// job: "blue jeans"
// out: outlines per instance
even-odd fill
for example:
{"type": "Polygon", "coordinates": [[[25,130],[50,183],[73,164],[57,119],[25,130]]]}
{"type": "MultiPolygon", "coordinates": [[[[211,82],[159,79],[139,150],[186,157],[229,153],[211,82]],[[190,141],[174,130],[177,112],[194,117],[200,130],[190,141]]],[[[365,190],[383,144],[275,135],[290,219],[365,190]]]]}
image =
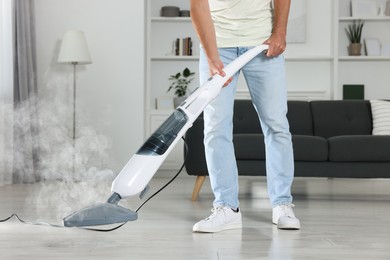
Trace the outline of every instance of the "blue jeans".
{"type": "MultiPolygon", "coordinates": [[[[292,144],[288,121],[286,116],[287,110],[287,96],[284,59],[283,55],[273,58],[267,58],[264,54],[260,54],[244,66],[241,70],[245,78],[253,104],[258,114],[263,132],[266,151],[266,167],[268,192],[272,206],[292,203],[291,188],[294,172],[294,164],[292,144]]],[[[232,122],[234,101],[239,71],[228,86],[224,88],[216,99],[207,106],[204,112],[204,138],[206,158],[212,189],[215,197],[214,206],[229,206],[235,208],[239,206],[238,195],[238,173],[232,140],[233,126],[232,122]]],[[[252,47],[239,47],[237,48],[220,48],[219,52],[222,62],[226,65],[252,47]]],[[[204,83],[210,77],[207,60],[204,50],[201,48],[200,59],[200,82],[204,83]]]]}

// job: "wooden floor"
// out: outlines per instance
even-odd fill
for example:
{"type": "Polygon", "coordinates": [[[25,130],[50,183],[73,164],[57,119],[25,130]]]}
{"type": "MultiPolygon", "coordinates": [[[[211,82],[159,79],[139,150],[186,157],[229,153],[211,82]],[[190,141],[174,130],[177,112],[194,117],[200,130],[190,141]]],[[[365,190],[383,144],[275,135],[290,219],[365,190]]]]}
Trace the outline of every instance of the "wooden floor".
{"type": "MultiPolygon", "coordinates": [[[[191,195],[195,178],[183,174],[165,190],[142,208],[139,212],[139,220],[128,223],[118,230],[111,232],[95,232],[71,228],[59,228],[44,226],[36,226],[23,224],[14,219],[0,224],[0,259],[176,259],[303,259],[390,259],[390,180],[322,179],[308,179],[296,178],[293,189],[295,196],[295,213],[301,219],[302,229],[298,231],[288,231],[278,230],[271,222],[271,210],[266,194],[264,178],[240,177],[240,199],[243,216],[243,229],[211,234],[192,233],[192,225],[197,221],[209,215],[212,198],[207,178],[197,202],[191,202],[191,195]]],[[[75,202],[80,200],[83,204],[104,201],[109,195],[109,187],[93,187],[92,191],[82,184],[71,187],[53,183],[49,184],[29,184],[4,186],[0,187],[0,220],[14,212],[27,221],[44,221],[59,225],[63,216],[82,206],[75,202]],[[81,192],[88,198],[79,197],[81,192]]],[[[169,180],[166,177],[156,175],[151,184],[152,191],[169,180]]],[[[121,205],[135,209],[141,202],[137,197],[126,201],[121,205]]]]}

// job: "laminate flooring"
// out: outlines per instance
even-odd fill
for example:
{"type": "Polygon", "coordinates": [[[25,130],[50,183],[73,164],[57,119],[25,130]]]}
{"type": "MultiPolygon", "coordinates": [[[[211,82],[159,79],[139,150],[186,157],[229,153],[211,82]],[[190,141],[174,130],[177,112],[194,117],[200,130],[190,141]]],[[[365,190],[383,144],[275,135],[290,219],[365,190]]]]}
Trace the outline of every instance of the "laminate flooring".
{"type": "MultiPolygon", "coordinates": [[[[138,220],[131,222],[112,232],[97,232],[74,228],[64,228],[24,224],[13,218],[5,223],[0,223],[0,259],[174,259],[304,259],[390,259],[390,180],[378,179],[372,180],[342,179],[296,178],[293,187],[295,212],[301,221],[301,230],[296,231],[278,230],[271,222],[271,208],[267,197],[265,177],[240,177],[240,205],[243,215],[243,229],[212,234],[192,233],[192,225],[199,220],[209,216],[213,198],[207,178],[197,202],[191,202],[190,198],[195,178],[184,174],[139,210],[138,220]]],[[[61,225],[61,219],[72,211],[92,203],[104,201],[110,194],[110,185],[89,187],[87,184],[77,183],[71,187],[62,183],[0,185],[0,220],[15,212],[23,219],[31,222],[42,221],[61,225]]],[[[167,173],[155,175],[151,183],[150,194],[168,181],[167,173]]],[[[134,209],[143,201],[136,198],[129,198],[120,205],[134,209]]],[[[116,225],[100,227],[108,229],[116,225]]]]}

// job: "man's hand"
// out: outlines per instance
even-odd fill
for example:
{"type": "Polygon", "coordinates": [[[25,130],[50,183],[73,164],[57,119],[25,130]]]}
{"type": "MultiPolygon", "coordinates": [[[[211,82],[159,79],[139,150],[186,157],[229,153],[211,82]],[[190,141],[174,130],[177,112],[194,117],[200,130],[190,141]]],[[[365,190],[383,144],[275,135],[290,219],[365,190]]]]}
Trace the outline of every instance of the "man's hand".
{"type": "Polygon", "coordinates": [[[286,39],[287,25],[290,6],[292,0],[274,0],[274,22],[273,26],[272,33],[269,39],[264,42],[264,44],[268,44],[269,48],[266,55],[268,57],[273,57],[277,56],[281,54],[285,51],[286,47],[286,39]]]}
{"type": "MultiPolygon", "coordinates": [[[[224,65],[220,59],[219,56],[218,58],[212,59],[208,59],[209,69],[211,77],[212,76],[216,74],[218,74],[223,77],[227,76],[226,75],[224,71],[223,72],[224,65]]],[[[230,84],[231,80],[232,82],[232,77],[227,80],[227,82],[222,86],[225,87],[230,84]]]]}
{"type": "MultiPolygon", "coordinates": [[[[190,5],[191,17],[193,25],[208,58],[209,70],[211,76],[218,74],[223,77],[227,76],[223,70],[224,66],[219,56],[218,51],[216,40],[214,27],[210,12],[210,9],[208,0],[191,0],[190,5]]],[[[232,80],[231,77],[223,86],[227,86],[232,80]]]]}
{"type": "Polygon", "coordinates": [[[286,47],[286,39],[285,34],[281,33],[273,33],[270,38],[265,41],[264,44],[267,44],[269,47],[266,53],[266,56],[269,57],[275,57],[281,54],[285,51],[286,47]]]}

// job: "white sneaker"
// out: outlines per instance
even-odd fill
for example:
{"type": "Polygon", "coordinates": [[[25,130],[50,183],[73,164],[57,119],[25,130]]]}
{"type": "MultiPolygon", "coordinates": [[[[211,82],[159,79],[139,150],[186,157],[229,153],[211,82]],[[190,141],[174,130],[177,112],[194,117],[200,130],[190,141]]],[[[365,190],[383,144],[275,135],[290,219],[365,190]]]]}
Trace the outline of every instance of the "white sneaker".
{"type": "Polygon", "coordinates": [[[210,211],[214,212],[207,218],[196,223],[193,227],[193,232],[211,232],[209,233],[224,231],[222,230],[237,229],[242,228],[242,216],[240,211],[235,212],[229,207],[223,206],[217,206],[210,211]]]}
{"type": "Polygon", "coordinates": [[[295,205],[291,204],[286,204],[284,205],[280,205],[273,207],[273,211],[272,220],[274,224],[276,224],[279,229],[300,229],[300,222],[295,216],[292,208],[295,205]]]}

